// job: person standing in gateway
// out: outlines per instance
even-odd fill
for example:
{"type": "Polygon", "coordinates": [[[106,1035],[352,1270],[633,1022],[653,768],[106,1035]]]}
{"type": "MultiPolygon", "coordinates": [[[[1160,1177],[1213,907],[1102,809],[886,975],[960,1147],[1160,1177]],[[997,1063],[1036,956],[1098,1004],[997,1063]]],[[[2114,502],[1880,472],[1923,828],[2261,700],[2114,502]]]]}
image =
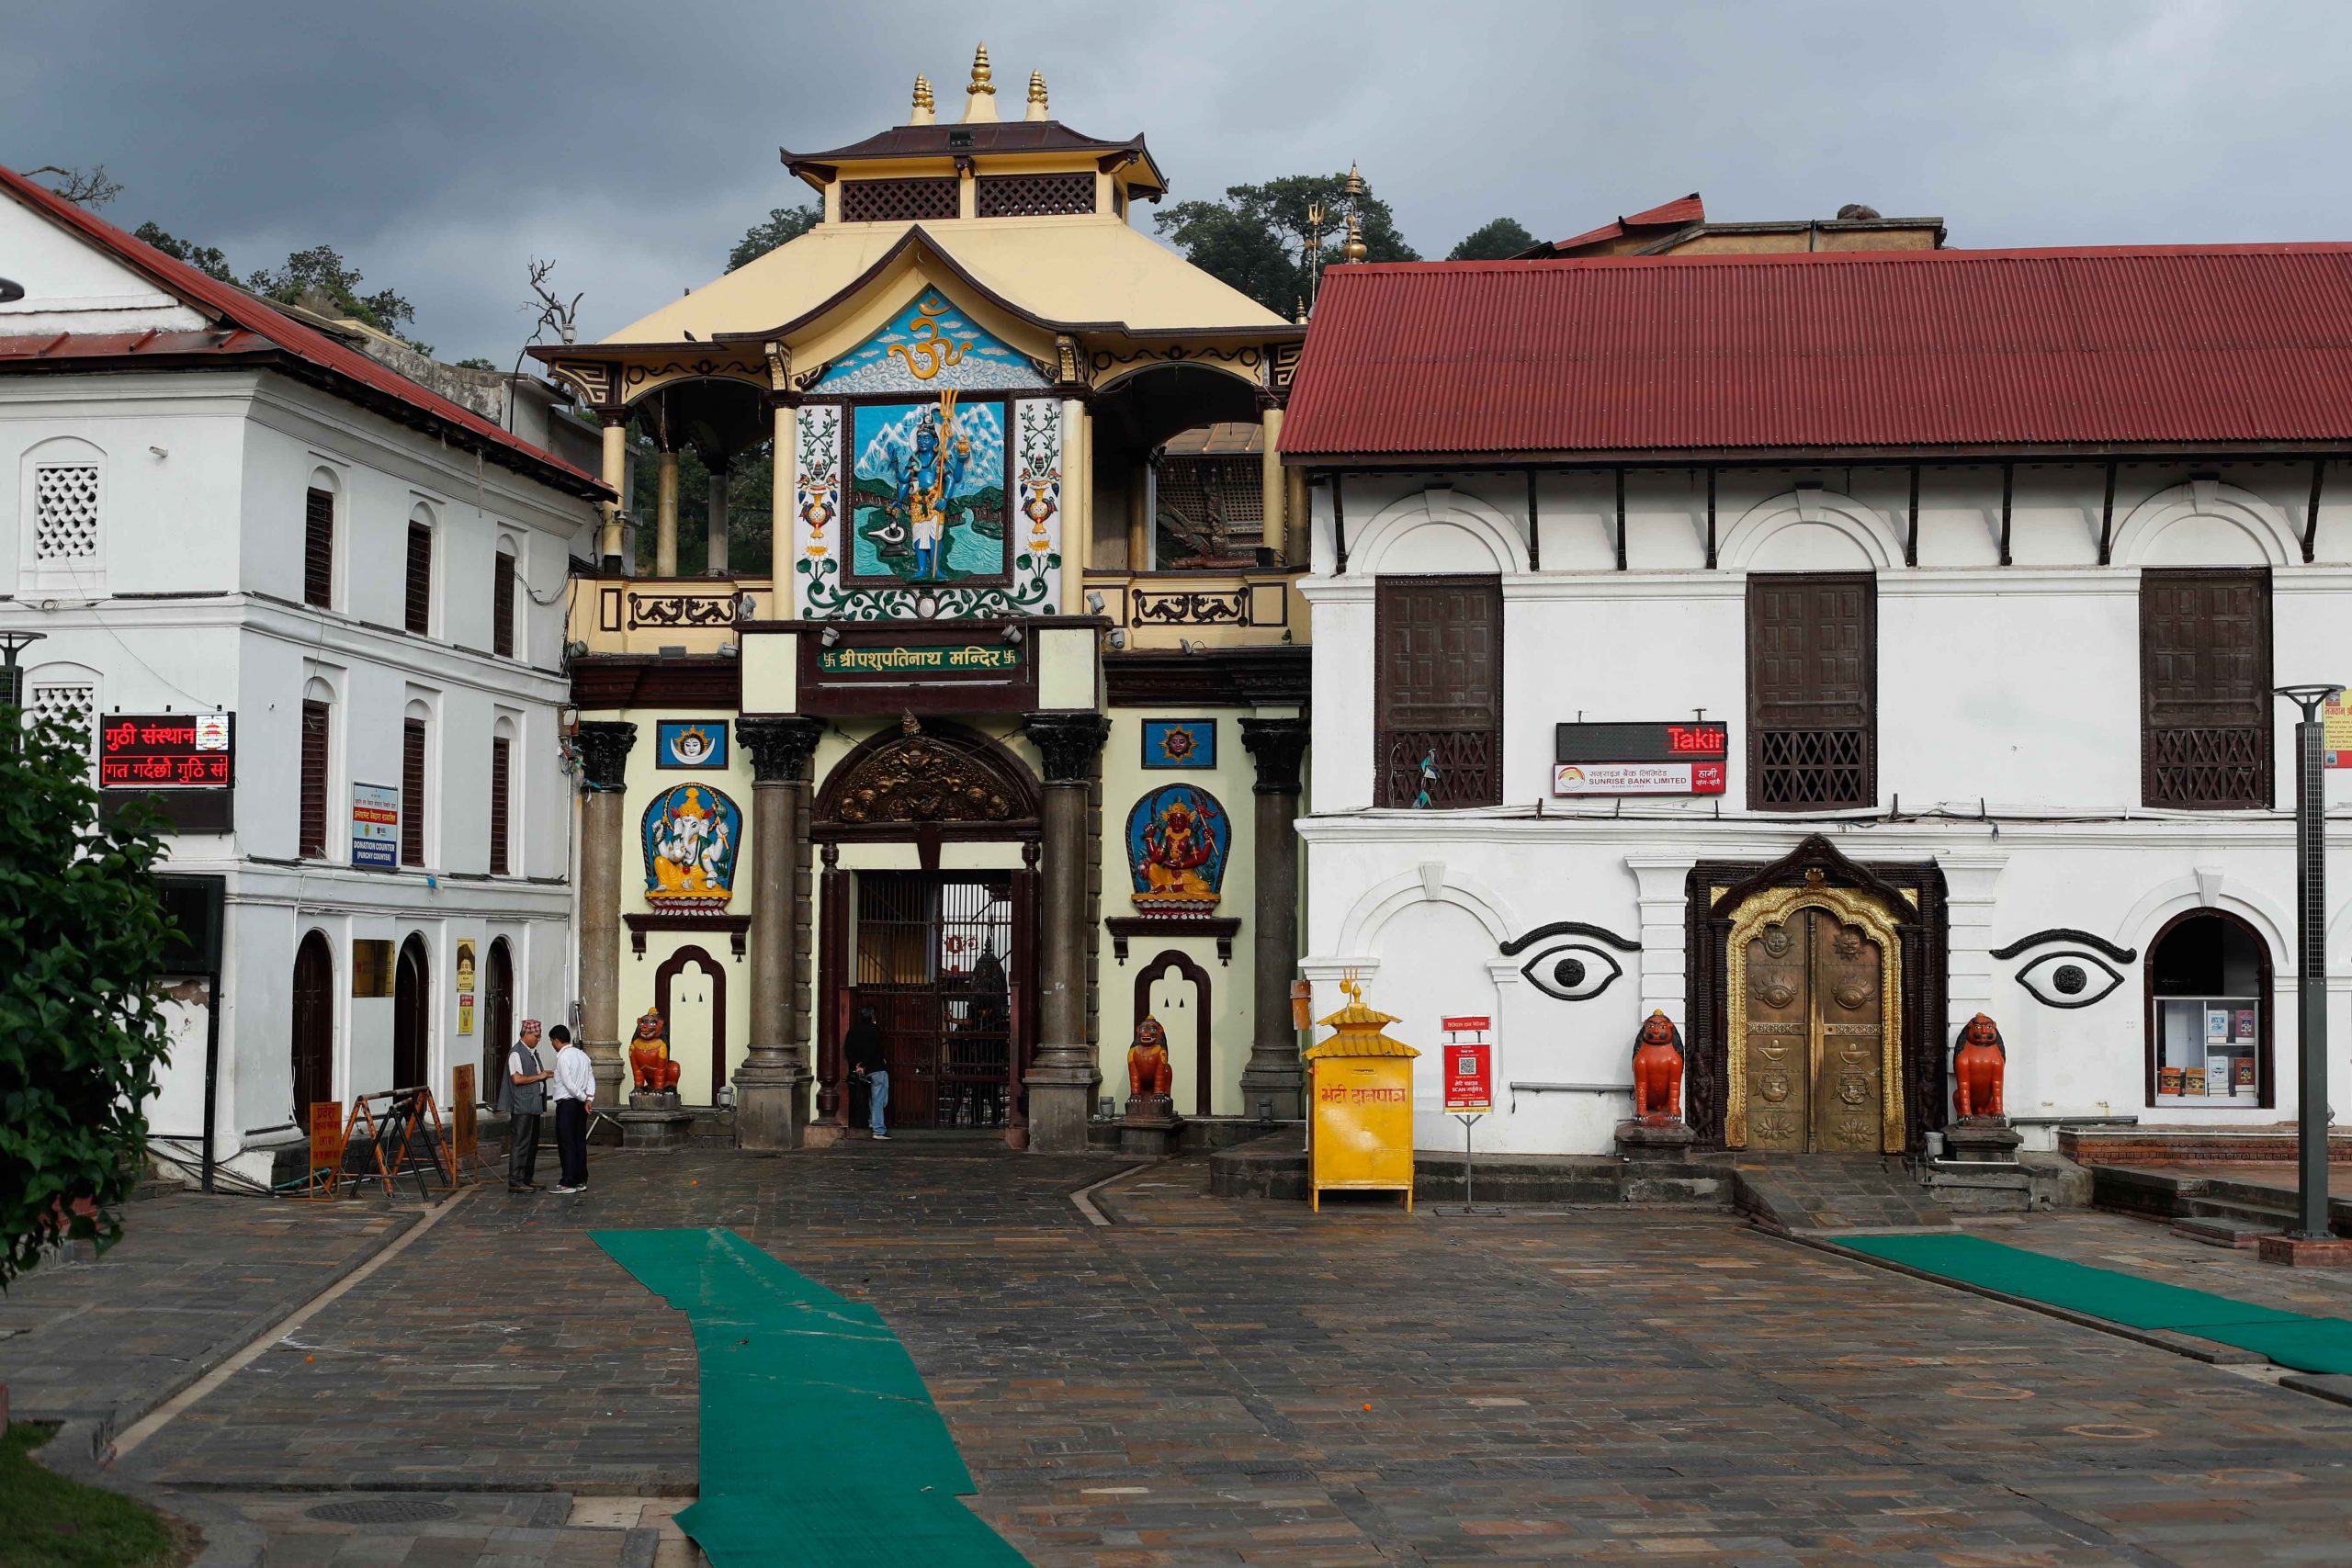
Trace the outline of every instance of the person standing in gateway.
{"type": "Polygon", "coordinates": [[[863,1007],[842,1040],[846,1064],[853,1076],[865,1080],[869,1092],[869,1125],[873,1138],[888,1142],[886,1115],[889,1093],[889,1077],[885,1039],[873,1007],[863,1007]]]}
{"type": "Polygon", "coordinates": [[[505,1095],[511,1142],[508,1181],[510,1193],[534,1192],[539,1190],[535,1180],[536,1156],[547,1100],[546,1083],[555,1076],[542,1062],[537,1049],[541,1032],[540,1021],[529,1019],[521,1023],[518,1041],[506,1062],[508,1080],[505,1095]]]}
{"type": "Polygon", "coordinates": [[[561,1195],[583,1191],[587,1184],[587,1127],[594,1108],[594,1078],[593,1065],[583,1049],[572,1042],[568,1027],[558,1025],[548,1034],[558,1046],[553,1075],[557,1140],[560,1167],[560,1182],[552,1190],[561,1195]]]}

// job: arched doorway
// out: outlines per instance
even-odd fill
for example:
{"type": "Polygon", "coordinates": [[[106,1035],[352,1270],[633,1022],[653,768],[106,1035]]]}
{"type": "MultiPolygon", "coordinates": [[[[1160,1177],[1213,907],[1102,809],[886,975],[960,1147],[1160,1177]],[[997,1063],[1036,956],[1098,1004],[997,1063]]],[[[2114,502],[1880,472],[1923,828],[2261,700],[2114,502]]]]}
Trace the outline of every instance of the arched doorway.
{"type": "Polygon", "coordinates": [[[492,1104],[497,1103],[496,1089],[507,1052],[514,1043],[514,983],[511,945],[505,937],[498,937],[490,945],[483,982],[482,1047],[483,1051],[482,1096],[492,1104]]]}
{"type": "Polygon", "coordinates": [[[333,1046],[334,958],[331,945],[323,933],[311,930],[300,942],[294,965],[292,985],[291,1072],[294,1120],[299,1123],[306,1123],[311,1104],[333,1099],[333,1046]]]}
{"type": "Polygon", "coordinates": [[[2275,1102],[2270,1006],[2274,966],[2261,934],[2241,917],[2220,909],[2199,908],[2177,916],[2164,927],[2150,946],[2144,967],[2147,998],[2146,1104],[2152,1109],[2268,1108],[2275,1102]]]}
{"type": "Polygon", "coordinates": [[[402,944],[398,956],[395,979],[392,1067],[394,1088],[411,1088],[425,1082],[430,1007],[429,963],[425,945],[420,934],[412,933],[402,944]]]}
{"type": "Polygon", "coordinates": [[[834,1126],[850,1126],[864,1111],[842,1066],[841,1043],[850,1021],[870,1006],[884,1032],[894,1126],[1002,1127],[1018,1147],[1026,1125],[1021,1084],[1035,1031],[1035,852],[1040,831],[1038,784],[1027,765],[1001,743],[964,725],[908,717],[898,727],[865,739],[832,768],[817,793],[810,838],[824,847],[818,988],[818,1114],[834,1126]],[[915,869],[847,869],[840,864],[842,848],[877,842],[914,846],[915,869]],[[980,864],[961,872],[942,870],[943,844],[968,844],[980,864]]]}
{"type": "Polygon", "coordinates": [[[679,1090],[682,1100],[694,1104],[714,1104],[718,1088],[726,1082],[726,976],[724,968],[703,947],[689,945],[677,949],[655,972],[655,1006],[661,1013],[673,1060],[681,1069],[679,1090]]]}

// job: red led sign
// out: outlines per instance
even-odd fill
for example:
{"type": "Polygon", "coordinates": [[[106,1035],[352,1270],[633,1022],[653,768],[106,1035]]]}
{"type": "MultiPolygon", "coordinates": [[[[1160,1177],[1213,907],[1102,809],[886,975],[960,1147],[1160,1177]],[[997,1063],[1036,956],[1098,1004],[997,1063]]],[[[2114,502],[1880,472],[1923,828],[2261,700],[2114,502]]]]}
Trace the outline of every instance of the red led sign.
{"type": "Polygon", "coordinates": [[[97,718],[100,787],[112,789],[227,788],[233,780],[233,716],[225,714],[175,715],[116,715],[97,718]]]}
{"type": "Polygon", "coordinates": [[[1728,725],[1721,722],[1695,720],[1650,723],[1564,723],[1555,725],[1555,763],[1679,761],[1728,759],[1728,725]]]}

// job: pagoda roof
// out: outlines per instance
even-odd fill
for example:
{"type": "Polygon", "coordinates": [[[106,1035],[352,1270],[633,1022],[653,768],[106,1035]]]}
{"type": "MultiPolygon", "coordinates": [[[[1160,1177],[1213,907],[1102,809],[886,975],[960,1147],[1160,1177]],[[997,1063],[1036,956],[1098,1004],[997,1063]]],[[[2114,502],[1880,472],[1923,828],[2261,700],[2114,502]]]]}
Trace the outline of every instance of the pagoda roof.
{"type": "Polygon", "coordinates": [[[899,125],[854,143],[827,151],[801,153],[780,148],[779,154],[787,171],[819,187],[829,182],[840,165],[852,163],[1037,154],[1085,155],[1139,165],[1139,174],[1130,176],[1130,187],[1154,197],[1165,193],[1168,185],[1140,133],[1121,142],[1091,138],[1055,119],[899,125]]]}

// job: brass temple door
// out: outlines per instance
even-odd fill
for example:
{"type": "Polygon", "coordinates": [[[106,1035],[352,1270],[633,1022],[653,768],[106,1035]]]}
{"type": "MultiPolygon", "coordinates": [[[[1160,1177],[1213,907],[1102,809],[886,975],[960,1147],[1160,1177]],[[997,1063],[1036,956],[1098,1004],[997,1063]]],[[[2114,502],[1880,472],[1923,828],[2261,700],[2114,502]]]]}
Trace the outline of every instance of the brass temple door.
{"type": "Polygon", "coordinates": [[[1893,932],[1858,908],[1852,919],[1811,901],[1738,922],[1733,954],[1740,991],[1732,998],[1734,1089],[1726,1141],[1755,1151],[1877,1153],[1902,1148],[1902,1127],[1895,1079],[1898,1052],[1893,932]]]}

